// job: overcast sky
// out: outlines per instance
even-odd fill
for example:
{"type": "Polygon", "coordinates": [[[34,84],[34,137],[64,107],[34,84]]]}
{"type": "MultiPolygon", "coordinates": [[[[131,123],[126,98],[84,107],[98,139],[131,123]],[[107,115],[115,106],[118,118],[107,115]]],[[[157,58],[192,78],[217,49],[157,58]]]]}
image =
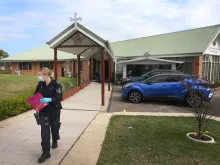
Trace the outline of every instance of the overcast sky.
{"type": "Polygon", "coordinates": [[[211,25],[216,24],[220,24],[220,0],[1,0],[0,7],[0,49],[3,49],[11,55],[42,46],[48,41],[71,24],[70,17],[73,17],[75,12],[84,19],[80,23],[88,28],[103,38],[111,42],[164,33],[177,31],[211,25]]]}

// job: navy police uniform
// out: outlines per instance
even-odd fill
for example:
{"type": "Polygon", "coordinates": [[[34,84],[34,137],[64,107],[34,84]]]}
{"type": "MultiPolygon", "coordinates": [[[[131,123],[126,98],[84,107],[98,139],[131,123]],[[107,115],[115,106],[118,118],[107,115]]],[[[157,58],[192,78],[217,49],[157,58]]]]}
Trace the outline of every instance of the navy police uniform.
{"type": "Polygon", "coordinates": [[[53,143],[55,142],[56,143],[58,139],[60,139],[59,133],[60,125],[61,125],[60,120],[60,112],[62,108],[61,102],[63,97],[62,90],[62,88],[58,81],[54,80],[51,77],[51,81],[47,86],[45,82],[42,82],[40,81],[37,86],[36,89],[35,93],[40,92],[44,98],[51,98],[52,101],[43,109],[39,112],[39,116],[41,128],[41,137],[42,141],[41,144],[43,152],[43,153],[48,152],[50,152],[50,128],[51,130],[51,131],[53,143]]]}

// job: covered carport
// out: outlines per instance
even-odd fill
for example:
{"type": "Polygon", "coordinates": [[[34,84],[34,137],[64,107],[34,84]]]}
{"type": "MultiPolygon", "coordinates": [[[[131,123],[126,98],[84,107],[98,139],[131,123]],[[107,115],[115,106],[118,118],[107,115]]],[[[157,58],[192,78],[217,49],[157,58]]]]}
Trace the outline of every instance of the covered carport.
{"type": "MultiPolygon", "coordinates": [[[[169,66],[171,67],[165,69],[170,69],[176,70],[177,69],[176,64],[183,64],[183,62],[181,61],[176,61],[163,59],[151,57],[138,57],[140,58],[136,58],[127,60],[122,60],[116,64],[121,65],[122,65],[123,69],[123,78],[126,78],[127,76],[128,69],[127,66],[129,65],[138,66],[142,65],[140,66],[147,66],[151,65],[156,66],[169,66]]],[[[158,69],[163,69],[165,68],[155,68],[158,69]]]]}
{"type": "Polygon", "coordinates": [[[78,65],[77,74],[77,81],[78,86],[81,86],[80,59],[81,57],[89,59],[90,75],[90,82],[92,79],[91,70],[91,58],[99,56],[101,68],[100,67],[101,83],[101,105],[104,106],[105,102],[104,98],[105,94],[104,84],[105,82],[105,63],[107,60],[108,64],[108,90],[110,91],[111,69],[112,64],[111,63],[114,56],[113,52],[110,45],[108,41],[103,39],[86,28],[80,24],[76,22],[70,26],[52,39],[48,42],[47,43],[50,47],[50,48],[54,49],[54,73],[55,79],[58,79],[57,68],[57,50],[65,52],[70,53],[77,56],[77,67],[78,65]]]}

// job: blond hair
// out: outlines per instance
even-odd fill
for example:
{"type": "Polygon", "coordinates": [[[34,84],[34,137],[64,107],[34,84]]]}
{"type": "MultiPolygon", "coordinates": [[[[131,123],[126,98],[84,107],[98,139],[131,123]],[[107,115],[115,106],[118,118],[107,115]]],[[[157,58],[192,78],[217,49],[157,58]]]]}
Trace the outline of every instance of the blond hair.
{"type": "Polygon", "coordinates": [[[46,75],[51,76],[52,74],[51,70],[49,68],[45,67],[41,68],[39,71],[44,75],[46,75]]]}

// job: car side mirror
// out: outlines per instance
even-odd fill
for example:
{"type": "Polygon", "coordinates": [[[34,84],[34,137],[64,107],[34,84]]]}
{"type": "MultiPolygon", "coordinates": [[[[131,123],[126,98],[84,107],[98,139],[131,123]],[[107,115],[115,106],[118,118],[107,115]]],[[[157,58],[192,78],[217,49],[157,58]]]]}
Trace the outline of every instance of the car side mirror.
{"type": "Polygon", "coordinates": [[[154,83],[152,82],[147,82],[148,85],[152,85],[154,83]]]}

